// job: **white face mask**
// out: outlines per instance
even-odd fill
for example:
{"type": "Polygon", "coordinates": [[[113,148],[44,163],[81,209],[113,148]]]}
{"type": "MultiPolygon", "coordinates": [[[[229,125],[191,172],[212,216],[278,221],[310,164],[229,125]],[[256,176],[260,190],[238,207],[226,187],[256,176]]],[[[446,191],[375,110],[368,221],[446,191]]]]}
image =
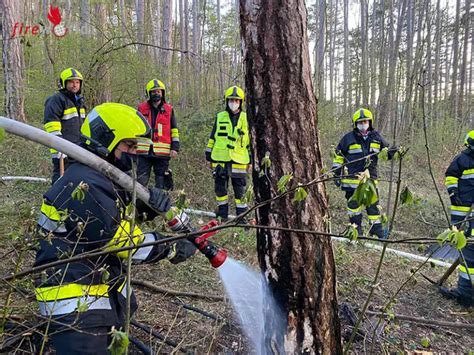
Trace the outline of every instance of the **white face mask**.
{"type": "Polygon", "coordinates": [[[369,127],[369,123],[365,123],[367,124],[357,124],[357,126],[358,130],[362,132],[366,132],[367,131],[369,127]]]}
{"type": "Polygon", "coordinates": [[[232,112],[236,112],[239,108],[240,107],[240,103],[232,102],[230,102],[229,101],[228,106],[232,112]]]}

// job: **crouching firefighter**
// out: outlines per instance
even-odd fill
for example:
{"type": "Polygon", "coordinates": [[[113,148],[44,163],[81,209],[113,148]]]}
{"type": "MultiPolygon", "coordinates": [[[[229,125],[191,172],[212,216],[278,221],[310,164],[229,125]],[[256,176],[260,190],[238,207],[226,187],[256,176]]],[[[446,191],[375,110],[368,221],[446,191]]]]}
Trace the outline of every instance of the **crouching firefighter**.
{"type": "Polygon", "coordinates": [[[440,287],[440,292],[448,298],[454,299],[463,306],[474,306],[474,243],[474,215],[472,207],[474,203],[474,129],[467,133],[464,143],[466,149],[456,156],[447,169],[445,175],[445,182],[449,195],[451,204],[450,208],[451,216],[451,223],[459,229],[463,229],[468,243],[461,251],[464,258],[459,266],[458,286],[453,289],[448,289],[444,287],[440,287]]]}
{"type": "MultiPolygon", "coordinates": [[[[76,163],[71,166],[44,195],[38,225],[40,240],[35,262],[36,266],[42,265],[77,255],[106,250],[113,253],[97,257],[89,257],[47,269],[36,281],[36,296],[42,318],[49,319],[48,336],[57,354],[107,354],[108,333],[113,325],[118,329],[124,326],[127,294],[124,260],[132,253],[132,261],[138,263],[149,263],[167,259],[173,263],[179,263],[192,256],[196,250],[193,244],[184,239],[172,244],[160,244],[127,251],[112,252],[122,247],[160,240],[162,236],[157,232],[143,233],[137,225],[131,231],[130,210],[130,196],[105,175],[81,163],[76,163]],[[76,196],[80,189],[83,196],[76,196]]],[[[123,171],[130,171],[138,143],[151,144],[151,130],[145,118],[134,109],[125,105],[113,103],[105,103],[94,108],[87,116],[81,128],[83,140],[82,146],[123,171]]],[[[165,212],[170,209],[171,202],[165,191],[154,188],[150,190],[149,208],[140,200],[136,205],[138,221],[155,218],[157,212],[165,212]]],[[[135,296],[131,293],[132,313],[137,307],[135,296]]]]}
{"type": "MultiPolygon", "coordinates": [[[[363,206],[359,206],[358,201],[350,200],[359,184],[359,180],[356,175],[368,169],[371,178],[376,184],[378,175],[377,170],[378,160],[377,153],[390,145],[374,128],[374,120],[371,111],[361,108],[354,113],[352,120],[353,130],[345,134],[340,141],[336,148],[335,155],[332,166],[336,179],[334,180],[337,187],[339,187],[345,192],[345,196],[347,200],[347,210],[350,222],[356,225],[360,235],[362,235],[362,212],[363,206]],[[343,173],[347,168],[347,174],[343,173]]],[[[370,227],[369,233],[376,236],[381,239],[385,237],[381,221],[381,215],[378,205],[379,203],[378,198],[375,203],[365,208],[368,216],[370,227]]],[[[389,159],[391,159],[396,151],[396,147],[389,150],[389,159]]]]}
{"type": "Polygon", "coordinates": [[[231,180],[235,196],[236,212],[237,216],[243,213],[247,210],[247,205],[243,199],[245,191],[247,170],[250,168],[250,152],[249,148],[250,140],[248,123],[246,113],[242,111],[242,107],[244,99],[244,92],[240,87],[232,86],[226,90],[224,98],[226,107],[224,111],[218,113],[205,152],[206,160],[211,163],[215,185],[215,190],[217,205],[217,216],[224,220],[228,219],[229,209],[228,186],[229,178],[231,180]]]}

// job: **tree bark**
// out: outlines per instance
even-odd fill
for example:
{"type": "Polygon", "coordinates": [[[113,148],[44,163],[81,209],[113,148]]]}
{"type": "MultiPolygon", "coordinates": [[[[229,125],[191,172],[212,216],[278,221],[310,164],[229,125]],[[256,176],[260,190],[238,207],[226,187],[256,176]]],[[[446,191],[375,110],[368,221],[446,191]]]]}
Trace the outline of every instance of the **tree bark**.
{"type": "Polygon", "coordinates": [[[200,27],[200,23],[199,19],[200,17],[200,13],[199,0],[192,0],[192,13],[193,17],[192,36],[192,50],[194,54],[194,62],[195,76],[195,80],[193,80],[194,86],[194,100],[193,104],[199,106],[200,104],[200,84],[201,80],[200,59],[198,56],[200,51],[201,36],[200,27]]]}
{"type": "MultiPolygon", "coordinates": [[[[262,201],[275,197],[274,188],[282,175],[292,171],[296,182],[305,182],[321,175],[322,161],[317,125],[316,103],[311,78],[306,22],[306,8],[303,0],[270,1],[260,0],[240,0],[240,20],[248,104],[248,115],[252,129],[253,156],[256,167],[261,167],[262,160],[268,152],[273,163],[263,178],[254,173],[253,180],[256,199],[262,201]]],[[[335,354],[342,353],[336,294],[335,267],[330,239],[326,237],[313,237],[305,234],[270,230],[260,230],[256,233],[259,261],[271,291],[283,314],[283,331],[272,319],[271,314],[275,310],[265,309],[265,319],[266,353],[312,353],[335,354]]],[[[272,204],[261,207],[257,212],[258,224],[270,226],[287,226],[291,228],[304,228],[323,231],[327,230],[325,219],[329,210],[324,185],[318,184],[308,188],[309,196],[297,205],[288,197],[275,200],[272,204]]]]}
{"type": "Polygon", "coordinates": [[[2,59],[4,79],[4,90],[5,94],[4,109],[6,117],[25,122],[26,118],[24,110],[24,98],[25,68],[22,44],[20,41],[21,37],[17,35],[12,36],[15,23],[21,19],[20,10],[20,2],[13,0],[1,0],[0,7],[2,14],[2,37],[3,41],[2,54],[2,59]]]}
{"type": "Polygon", "coordinates": [[[349,13],[349,0],[344,0],[344,71],[343,69],[344,77],[344,110],[350,109],[352,105],[351,106],[352,100],[352,82],[349,59],[350,55],[349,42],[349,27],[348,23],[349,13]]]}
{"type": "MultiPolygon", "coordinates": [[[[162,46],[165,48],[171,48],[172,31],[173,21],[173,0],[164,0],[163,5],[163,17],[162,40],[162,46]]],[[[171,64],[171,56],[172,52],[166,49],[161,52],[161,63],[164,68],[169,68],[171,64]]],[[[167,81],[169,80],[169,70],[164,70],[161,76],[164,76],[164,80],[167,81]]]]}

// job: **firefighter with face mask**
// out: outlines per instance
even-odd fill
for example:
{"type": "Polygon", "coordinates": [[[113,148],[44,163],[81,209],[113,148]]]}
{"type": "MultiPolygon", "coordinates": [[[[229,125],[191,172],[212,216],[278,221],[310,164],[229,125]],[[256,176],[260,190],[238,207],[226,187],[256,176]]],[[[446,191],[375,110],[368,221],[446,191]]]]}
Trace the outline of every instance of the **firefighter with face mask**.
{"type": "MultiPolygon", "coordinates": [[[[377,153],[390,145],[373,127],[374,120],[371,111],[361,108],[354,113],[352,121],[353,125],[353,130],[344,135],[337,146],[332,167],[336,176],[335,183],[339,187],[345,192],[345,196],[347,200],[347,210],[350,222],[356,225],[359,233],[362,234],[362,207],[356,201],[351,199],[359,183],[356,175],[368,169],[370,174],[370,178],[376,180],[378,176],[377,169],[378,160],[377,153]],[[344,170],[347,170],[347,174],[344,174],[344,170]]],[[[384,233],[381,222],[381,216],[377,201],[373,204],[369,206],[365,206],[369,221],[370,227],[369,233],[380,238],[384,238],[384,233]]],[[[389,159],[396,152],[396,148],[389,150],[389,159]]]]}
{"type": "MultiPolygon", "coordinates": [[[[49,97],[45,102],[44,117],[44,127],[47,132],[61,137],[76,144],[80,144],[80,129],[86,115],[86,110],[84,104],[84,99],[81,95],[83,83],[83,78],[81,73],[77,70],[73,68],[67,68],[61,72],[59,80],[59,92],[49,97]]],[[[50,148],[52,157],[53,167],[52,184],[60,177],[60,167],[63,163],[65,170],[74,161],[68,158],[65,154],[50,148]]]]}
{"type": "Polygon", "coordinates": [[[138,107],[139,112],[146,118],[152,130],[152,146],[138,146],[139,152],[146,154],[141,154],[138,160],[137,179],[142,185],[146,186],[149,181],[152,168],[155,175],[155,187],[168,190],[173,189],[173,184],[171,172],[169,165],[170,158],[176,158],[180,148],[179,132],[175,115],[172,105],[166,102],[166,89],[164,83],[157,79],[151,79],[146,86],[146,93],[147,101],[141,103],[138,107]],[[144,148],[149,151],[144,152],[144,148]]]}
{"type": "MultiPolygon", "coordinates": [[[[106,250],[112,253],[102,256],[85,258],[46,269],[36,281],[35,291],[41,315],[49,319],[48,335],[57,354],[107,354],[108,333],[113,325],[117,330],[125,325],[127,290],[125,275],[126,268],[123,262],[130,254],[134,263],[149,263],[167,259],[173,263],[181,262],[193,255],[196,249],[189,241],[182,240],[172,244],[161,244],[128,251],[113,251],[119,248],[155,241],[163,238],[158,232],[143,233],[139,227],[130,221],[131,196],[103,174],[77,161],[65,173],[44,195],[38,224],[39,246],[36,256],[35,267],[73,256],[106,250]],[[73,191],[82,188],[83,198],[74,197],[73,191]]],[[[150,145],[151,129],[143,116],[130,106],[114,103],[105,103],[94,108],[87,116],[81,130],[84,147],[123,171],[129,170],[136,154],[138,144],[150,145]]],[[[150,190],[150,208],[138,200],[136,206],[138,221],[154,218],[158,212],[167,212],[170,208],[171,203],[166,191],[154,188],[150,190]]],[[[135,298],[131,292],[132,313],[137,306],[135,298]]]]}
{"type": "Polygon", "coordinates": [[[449,194],[451,204],[450,208],[451,214],[451,223],[459,229],[463,229],[468,243],[462,250],[464,258],[459,266],[458,287],[453,289],[448,289],[444,287],[440,287],[440,292],[448,298],[457,300],[457,302],[465,306],[474,306],[474,245],[469,243],[474,243],[474,215],[473,211],[474,197],[474,129],[467,133],[464,142],[466,149],[456,156],[447,169],[445,175],[445,185],[449,194]]]}
{"type": "Polygon", "coordinates": [[[226,107],[224,111],[218,113],[211,133],[205,153],[207,161],[211,163],[215,184],[215,190],[217,205],[217,216],[224,220],[228,218],[229,209],[228,192],[228,185],[229,179],[231,180],[235,196],[236,212],[237,216],[243,213],[247,210],[247,205],[243,199],[246,185],[246,177],[247,171],[250,166],[250,151],[249,147],[250,143],[249,130],[246,113],[242,111],[242,107],[244,100],[244,92],[239,86],[232,86],[226,90],[224,98],[226,107]]]}

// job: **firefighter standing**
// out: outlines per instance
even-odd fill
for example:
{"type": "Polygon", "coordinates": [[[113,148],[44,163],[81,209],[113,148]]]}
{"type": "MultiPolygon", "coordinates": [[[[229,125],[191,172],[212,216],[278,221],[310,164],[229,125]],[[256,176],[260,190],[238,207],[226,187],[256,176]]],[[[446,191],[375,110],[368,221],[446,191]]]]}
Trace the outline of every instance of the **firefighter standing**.
{"type": "Polygon", "coordinates": [[[170,158],[176,158],[180,148],[179,134],[176,119],[172,105],[166,102],[166,89],[164,84],[160,80],[152,79],[146,84],[146,93],[147,101],[143,102],[138,106],[138,110],[144,115],[152,129],[152,146],[138,146],[139,152],[148,154],[139,156],[137,172],[138,180],[142,185],[146,186],[149,181],[152,167],[155,175],[155,187],[168,190],[173,188],[172,176],[169,167],[170,158]],[[144,153],[143,149],[150,149],[144,153]]]}
{"type": "MultiPolygon", "coordinates": [[[[473,243],[474,229],[473,211],[472,207],[474,203],[474,129],[467,133],[464,143],[466,149],[456,156],[447,169],[445,175],[445,182],[450,198],[451,223],[459,229],[463,228],[463,223],[466,223],[467,227],[464,232],[468,242],[473,243]]],[[[474,306],[474,245],[468,243],[462,250],[462,254],[464,258],[458,268],[459,270],[458,287],[450,290],[444,287],[440,287],[440,292],[445,296],[451,299],[455,299],[459,303],[465,306],[474,306]]]]}
{"type": "Polygon", "coordinates": [[[249,147],[250,141],[249,130],[246,113],[242,111],[242,106],[244,99],[244,91],[235,85],[225,91],[225,103],[226,107],[224,111],[218,113],[210,136],[206,150],[206,160],[211,163],[215,184],[215,190],[217,205],[217,216],[224,220],[228,218],[229,209],[228,194],[228,180],[231,179],[234,191],[236,208],[236,214],[239,215],[243,213],[247,210],[247,205],[243,199],[245,191],[246,181],[246,175],[250,162],[250,154],[249,147]]]}
{"type": "MultiPolygon", "coordinates": [[[[76,144],[80,144],[80,129],[86,115],[83,97],[81,95],[83,80],[82,74],[77,70],[73,68],[67,68],[61,72],[59,80],[59,92],[49,97],[45,102],[44,117],[44,127],[47,132],[61,137],[76,144]]],[[[53,167],[52,184],[60,177],[60,171],[61,159],[66,170],[73,160],[68,158],[64,153],[59,152],[54,149],[50,149],[52,157],[53,167]]]]}
{"type": "MultiPolygon", "coordinates": [[[[352,121],[353,123],[353,130],[345,134],[337,146],[332,167],[336,176],[335,183],[339,187],[345,192],[345,196],[347,200],[347,210],[350,222],[356,225],[359,233],[362,234],[362,210],[363,206],[359,206],[357,201],[351,199],[359,183],[356,174],[360,173],[368,169],[371,178],[376,182],[378,177],[377,170],[378,158],[376,153],[389,146],[388,142],[373,127],[374,120],[371,111],[361,108],[354,113],[352,121]],[[343,175],[344,169],[343,164],[347,169],[347,175],[343,175]]],[[[377,200],[374,204],[365,207],[368,216],[370,227],[369,233],[380,238],[384,238],[384,233],[381,222],[381,216],[377,200]]],[[[389,158],[392,157],[396,149],[389,150],[389,158]]]]}
{"type": "MultiPolygon", "coordinates": [[[[127,215],[130,205],[130,196],[103,174],[81,163],[74,163],[65,173],[44,195],[38,226],[40,240],[35,266],[41,265],[76,255],[103,250],[113,251],[118,248],[157,240],[163,238],[157,233],[143,233],[137,225],[130,233],[132,223],[127,215]],[[82,186],[84,194],[83,198],[74,198],[73,192],[82,186]]],[[[129,251],[119,251],[105,256],[91,257],[50,268],[36,281],[36,296],[42,317],[50,318],[48,333],[57,354],[107,354],[108,333],[112,326],[123,327],[126,313],[127,289],[125,279],[126,268],[121,260],[127,259],[129,251]]],[[[151,130],[146,120],[132,107],[114,103],[105,103],[94,108],[88,115],[81,129],[84,139],[83,146],[123,171],[129,170],[138,144],[150,144],[151,130]]],[[[137,262],[153,262],[167,258],[173,263],[181,262],[193,255],[196,249],[190,242],[182,240],[171,245],[160,244],[132,250],[132,261],[137,262]]],[[[165,191],[154,188],[150,190],[149,204],[157,211],[166,212],[170,207],[170,199],[165,191]]],[[[157,214],[141,202],[137,200],[138,217],[154,218],[157,214]]],[[[135,298],[132,293],[132,312],[137,307],[135,298]]]]}

